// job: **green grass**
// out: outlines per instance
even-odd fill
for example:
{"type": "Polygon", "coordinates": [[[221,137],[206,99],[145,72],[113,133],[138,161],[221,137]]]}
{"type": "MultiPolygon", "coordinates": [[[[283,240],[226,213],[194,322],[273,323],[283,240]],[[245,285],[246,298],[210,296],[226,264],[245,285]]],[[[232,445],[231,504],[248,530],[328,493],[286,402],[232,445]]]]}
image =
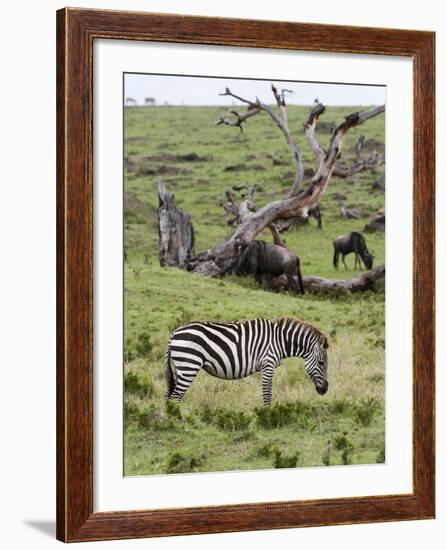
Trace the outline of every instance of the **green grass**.
{"type": "MultiPolygon", "coordinates": [[[[218,281],[171,268],[160,268],[158,260],[156,169],[171,172],[163,175],[168,189],[175,192],[178,206],[191,213],[196,233],[196,251],[203,250],[229,235],[232,229],[227,226],[222,205],[225,190],[238,183],[256,183],[262,186],[256,197],[258,206],[285,195],[291,183],[292,159],[282,136],[265,114],[250,119],[243,135],[235,128],[215,127],[214,122],[224,109],[213,107],[145,107],[125,109],[125,194],[125,245],[127,256],[125,274],[125,474],[133,475],[384,462],[384,291],[336,297],[302,296],[264,291],[252,280],[232,276],[218,281]],[[163,355],[171,330],[190,320],[242,320],[261,316],[271,318],[290,316],[312,323],[329,336],[329,391],[324,397],[317,394],[299,359],[287,359],[274,375],[272,408],[263,409],[260,377],[256,375],[237,381],[222,381],[200,372],[180,405],[164,400],[163,355]],[[212,160],[197,162],[176,162],[160,159],[160,154],[181,155],[193,152],[212,160]],[[249,154],[272,152],[280,159],[289,162],[289,166],[273,166],[271,158],[263,157],[247,161],[249,154]],[[238,164],[262,166],[265,170],[225,171],[225,167],[238,164]]],[[[372,181],[384,179],[382,166],[376,174],[360,173],[349,181],[333,179],[322,201],[324,230],[318,231],[313,221],[285,235],[286,245],[300,256],[303,273],[338,279],[353,276],[353,256],[347,259],[351,271],[336,271],[332,265],[332,242],[335,237],[352,230],[362,230],[370,215],[384,206],[384,194],[370,191],[372,181]],[[346,206],[362,207],[364,218],[358,221],[341,219],[334,193],[347,195],[346,206]]],[[[384,142],[384,118],[377,117],[347,136],[341,162],[353,162],[353,147],[360,133],[380,142],[384,142]]],[[[305,166],[315,166],[301,130],[308,108],[289,106],[289,124],[301,148],[305,166]]],[[[376,264],[384,262],[384,236],[366,235],[367,243],[376,255],[376,264]]],[[[324,120],[337,121],[356,108],[328,108],[324,120]]],[[[320,140],[326,144],[330,136],[321,131],[320,140]]],[[[264,233],[265,240],[272,240],[268,231],[264,233]]]]}

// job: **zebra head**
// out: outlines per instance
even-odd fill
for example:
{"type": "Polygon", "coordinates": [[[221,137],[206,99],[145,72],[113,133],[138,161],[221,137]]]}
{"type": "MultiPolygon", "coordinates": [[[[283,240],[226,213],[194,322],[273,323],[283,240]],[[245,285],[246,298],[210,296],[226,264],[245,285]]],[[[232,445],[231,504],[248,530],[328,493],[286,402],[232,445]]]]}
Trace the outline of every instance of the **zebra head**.
{"type": "Polygon", "coordinates": [[[316,391],[321,395],[324,395],[328,390],[328,354],[327,356],[328,340],[322,333],[312,347],[311,351],[305,356],[305,370],[312,380],[315,386],[316,391]]]}

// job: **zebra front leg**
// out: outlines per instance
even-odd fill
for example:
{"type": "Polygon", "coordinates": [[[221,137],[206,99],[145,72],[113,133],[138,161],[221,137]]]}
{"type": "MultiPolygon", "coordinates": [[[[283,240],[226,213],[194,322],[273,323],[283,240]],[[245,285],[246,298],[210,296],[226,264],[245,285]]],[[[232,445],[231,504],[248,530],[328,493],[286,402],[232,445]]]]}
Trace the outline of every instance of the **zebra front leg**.
{"type": "Polygon", "coordinates": [[[274,365],[270,363],[266,363],[265,365],[261,367],[262,381],[263,400],[264,406],[270,406],[272,399],[272,384],[274,369],[274,365]]]}

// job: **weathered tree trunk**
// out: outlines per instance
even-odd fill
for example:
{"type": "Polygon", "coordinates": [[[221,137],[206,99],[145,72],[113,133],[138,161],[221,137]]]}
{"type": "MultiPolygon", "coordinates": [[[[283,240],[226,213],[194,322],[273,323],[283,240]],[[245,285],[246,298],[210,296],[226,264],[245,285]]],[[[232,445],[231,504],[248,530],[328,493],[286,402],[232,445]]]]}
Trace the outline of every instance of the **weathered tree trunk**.
{"type": "MultiPolygon", "coordinates": [[[[376,291],[376,283],[385,279],[385,264],[382,264],[370,271],[361,273],[351,279],[343,280],[335,280],[312,276],[303,276],[304,288],[306,292],[321,294],[347,294],[369,290],[376,291]]],[[[263,283],[266,288],[277,291],[282,290],[291,290],[286,276],[282,275],[277,277],[273,277],[269,275],[263,275],[263,283]]],[[[294,278],[297,283],[297,277],[294,278]]]]}
{"type": "Polygon", "coordinates": [[[335,169],[336,162],[340,155],[344,137],[348,130],[361,124],[385,111],[384,105],[375,108],[370,111],[358,112],[350,114],[333,131],[327,152],[318,143],[315,134],[316,123],[319,116],[324,110],[319,103],[312,111],[305,127],[307,137],[319,164],[318,168],[308,188],[303,192],[287,198],[269,203],[255,212],[251,212],[245,216],[232,235],[227,239],[195,257],[189,264],[189,269],[196,273],[212,276],[225,275],[234,264],[241,246],[249,243],[266,227],[280,220],[298,217],[306,218],[308,214],[308,209],[317,203],[326,190],[335,169]]]}
{"type": "Polygon", "coordinates": [[[176,207],[174,194],[168,192],[161,178],[158,181],[159,208],[158,209],[159,233],[159,258],[161,266],[172,266],[182,268],[186,268],[189,261],[194,255],[194,232],[191,217],[188,213],[176,207]]]}

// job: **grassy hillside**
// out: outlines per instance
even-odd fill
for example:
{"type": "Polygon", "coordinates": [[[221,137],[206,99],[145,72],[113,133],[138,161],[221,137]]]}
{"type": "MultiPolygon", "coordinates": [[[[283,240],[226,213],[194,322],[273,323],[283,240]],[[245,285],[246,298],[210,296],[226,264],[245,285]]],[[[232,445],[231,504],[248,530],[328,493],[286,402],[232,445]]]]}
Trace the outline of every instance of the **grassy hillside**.
{"type": "MultiPolygon", "coordinates": [[[[196,252],[208,247],[230,234],[222,206],[224,191],[237,183],[256,183],[262,186],[256,197],[258,206],[284,196],[291,185],[293,164],[282,135],[265,114],[250,119],[243,136],[237,129],[213,125],[224,109],[213,107],[143,107],[125,109],[125,284],[125,474],[130,475],[283,467],[380,462],[384,460],[384,292],[334,297],[300,296],[263,291],[252,280],[232,277],[221,280],[202,277],[171,268],[160,268],[158,260],[157,199],[156,180],[161,174],[169,190],[176,192],[177,205],[191,213],[196,234],[196,252]],[[271,318],[290,316],[312,323],[329,336],[329,393],[319,397],[303,369],[303,361],[289,358],[276,372],[273,385],[273,406],[265,410],[261,404],[261,380],[257,375],[238,381],[221,381],[201,372],[180,404],[165,402],[162,358],[171,330],[192,319],[211,320],[247,319],[261,316],[271,318]],[[200,160],[184,160],[191,152],[199,156],[200,160]],[[274,165],[270,153],[282,163],[274,165]]],[[[336,271],[332,266],[332,242],[335,237],[352,230],[361,230],[371,214],[384,206],[384,193],[371,191],[371,183],[384,178],[382,169],[376,174],[362,173],[349,180],[333,179],[322,201],[324,230],[318,231],[313,221],[285,235],[286,245],[300,256],[303,273],[339,279],[353,276],[353,257],[347,258],[350,272],[336,271]],[[361,207],[365,216],[359,221],[341,219],[335,194],[345,195],[345,206],[361,207]]],[[[341,162],[350,163],[354,158],[354,145],[361,131],[366,136],[368,147],[382,149],[384,140],[384,117],[377,117],[347,136],[341,162]]],[[[301,130],[308,108],[289,106],[289,124],[302,150],[305,167],[315,167],[301,130]]],[[[384,260],[384,236],[376,234],[365,237],[379,264],[384,260]]],[[[328,108],[324,121],[336,122],[356,108],[328,108]]],[[[329,131],[321,130],[320,140],[328,144],[329,131]]],[[[266,231],[264,238],[270,242],[272,236],[266,231]]]]}

